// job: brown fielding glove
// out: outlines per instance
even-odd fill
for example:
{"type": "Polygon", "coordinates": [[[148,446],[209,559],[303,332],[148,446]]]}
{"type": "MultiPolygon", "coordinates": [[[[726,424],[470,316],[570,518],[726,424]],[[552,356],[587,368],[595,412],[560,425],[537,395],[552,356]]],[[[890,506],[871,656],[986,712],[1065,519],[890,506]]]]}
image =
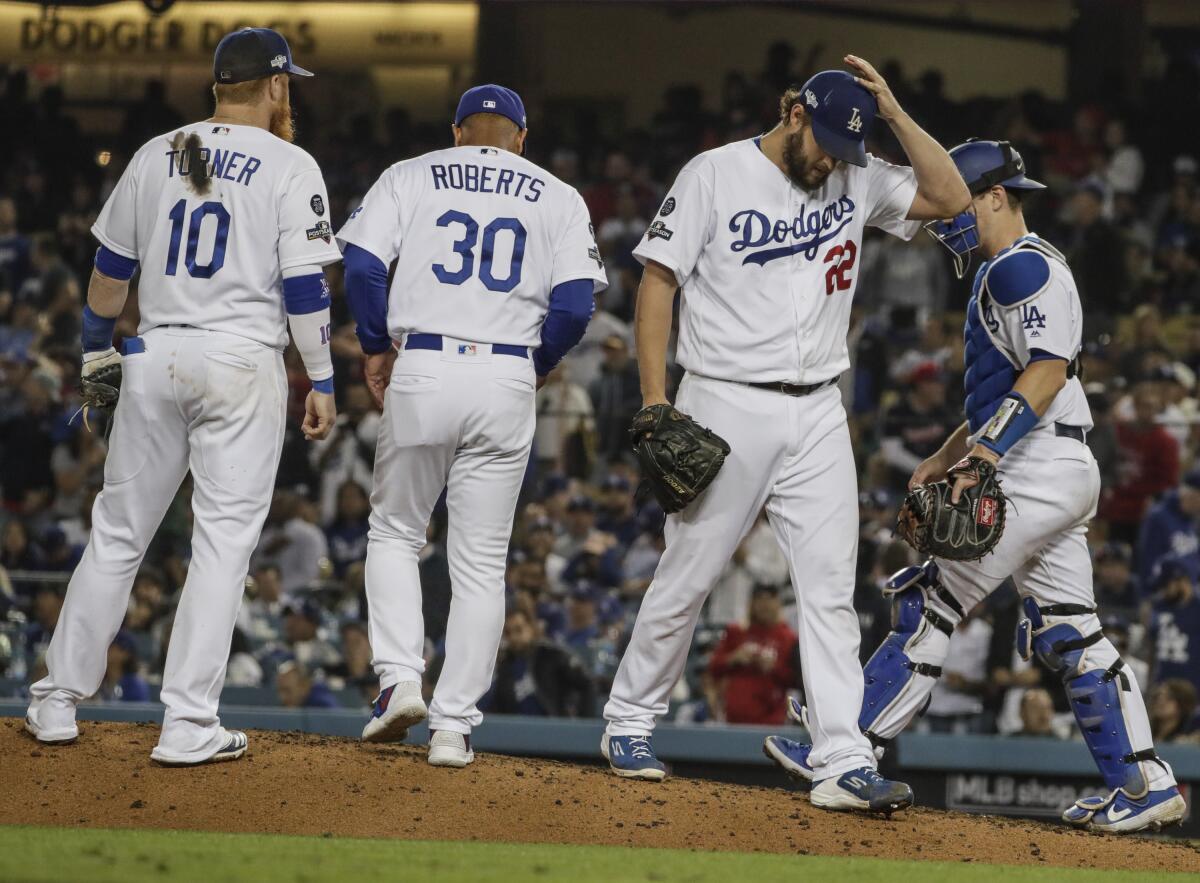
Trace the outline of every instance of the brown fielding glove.
{"type": "MultiPolygon", "coordinates": [[[[90,429],[89,417],[97,411],[109,418],[117,405],[122,379],[122,357],[114,348],[98,353],[85,355],[79,386],[83,417],[86,426],[90,429]]],[[[111,421],[107,424],[111,427],[111,421]]]]}
{"type": "Polygon", "coordinates": [[[704,491],[716,476],[731,448],[723,439],[668,404],[657,404],[641,409],[634,418],[630,430],[631,445],[640,465],[644,480],[665,512],[674,513],[684,509],[704,491]]]}
{"type": "Polygon", "coordinates": [[[951,468],[944,480],[918,486],[907,493],[898,515],[897,534],[921,554],[947,560],[962,561],[977,560],[992,551],[1004,532],[1006,507],[1004,495],[993,464],[982,458],[968,456],[951,468]],[[962,476],[974,478],[976,483],[964,490],[957,505],[950,503],[955,482],[962,476]]]}

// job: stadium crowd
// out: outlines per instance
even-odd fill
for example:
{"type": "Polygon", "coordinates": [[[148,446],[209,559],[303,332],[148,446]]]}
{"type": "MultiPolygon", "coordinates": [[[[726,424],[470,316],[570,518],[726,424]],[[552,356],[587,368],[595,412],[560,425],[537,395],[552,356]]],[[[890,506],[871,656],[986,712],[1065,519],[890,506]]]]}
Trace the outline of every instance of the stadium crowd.
{"type": "MultiPolygon", "coordinates": [[[[1050,191],[1032,206],[1030,226],[1066,252],[1087,310],[1084,378],[1096,425],[1088,440],[1103,472],[1103,501],[1089,535],[1103,624],[1145,686],[1156,740],[1192,739],[1200,678],[1200,472],[1196,462],[1200,357],[1200,191],[1196,157],[1144,120],[1195,118],[1197,89],[1147,92],[1176,102],[1169,112],[1054,103],[1033,92],[1008,100],[950,101],[935,70],[911,80],[894,61],[883,69],[902,104],[947,145],[973,134],[1010,139],[1050,191]]],[[[706,107],[697,87],[670,89],[651,127],[608,141],[582,117],[569,136],[532,116],[530,157],[583,191],[610,277],[586,336],[538,395],[536,441],[510,547],[505,638],[485,708],[506,714],[595,716],[663,547],[663,512],[641,496],[624,432],[641,403],[631,324],[640,268],[630,255],[679,166],[696,152],[771,128],[779,93],[814,69],[817,50],[804,59],[783,43],[771,47],[761,74],[729,73],[717,107],[706,107]]],[[[0,375],[0,675],[11,692],[39,676],[69,575],[88,537],[91,504],[102,483],[106,444],[103,433],[86,431],[76,413],[81,308],[95,246],[88,227],[134,148],[183,121],[156,82],[129,108],[118,139],[83,133],[56,85],[31,90],[25,70],[12,69],[0,98],[0,375]]],[[[270,515],[251,568],[227,674],[227,685],[271,690],[287,706],[364,705],[375,691],[365,619],[363,572],[374,446],[380,419],[361,380],[359,351],[334,265],[334,350],[340,417],[329,439],[308,445],[298,430],[309,381],[293,349],[288,354],[292,414],[270,515]]],[[[861,468],[859,606],[864,660],[888,631],[889,609],[878,589],[889,574],[915,560],[891,529],[907,476],[961,422],[962,324],[968,281],[955,280],[947,254],[922,233],[909,245],[881,236],[863,243],[850,340],[853,367],[841,380],[861,468]]],[[[711,596],[673,706],[676,721],[782,724],[785,697],[800,685],[789,571],[764,516],[751,530],[711,596]]],[[[1073,726],[1060,685],[1015,655],[1016,593],[1011,582],[974,610],[955,634],[945,674],[920,725],[942,732],[998,732],[1068,738],[1073,726]]],[[[101,699],[124,702],[152,697],[170,635],[173,604],[188,568],[190,512],[185,482],[137,577],[124,626],[110,649],[101,699]]],[[[413,125],[401,107],[375,118],[322,119],[297,89],[299,143],[315,155],[326,175],[334,221],[340,223],[386,164],[447,144],[447,127],[413,125]]],[[[451,590],[440,510],[421,558],[429,683],[437,677],[451,590]]],[[[119,336],[136,333],[135,302],[118,323],[119,336]]],[[[901,159],[883,130],[873,152],[901,159]]]]}

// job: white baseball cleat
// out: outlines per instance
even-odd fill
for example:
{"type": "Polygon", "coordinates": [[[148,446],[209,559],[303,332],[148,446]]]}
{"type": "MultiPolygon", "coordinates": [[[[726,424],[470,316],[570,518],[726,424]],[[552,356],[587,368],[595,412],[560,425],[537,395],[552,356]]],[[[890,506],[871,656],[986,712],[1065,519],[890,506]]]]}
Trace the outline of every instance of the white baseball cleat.
{"type": "Polygon", "coordinates": [[[157,745],[151,754],[151,759],[162,766],[175,767],[199,766],[205,764],[236,760],[244,756],[248,749],[248,738],[244,732],[220,728],[224,738],[219,749],[207,757],[196,760],[183,760],[170,757],[163,754],[157,745]]]}
{"type": "Polygon", "coordinates": [[[427,714],[427,709],[422,697],[421,682],[400,682],[381,691],[372,707],[372,714],[362,733],[362,740],[372,742],[398,742],[404,740],[410,727],[424,720],[427,714]]]}
{"type": "Polygon", "coordinates": [[[69,701],[55,700],[53,696],[29,705],[24,722],[24,729],[36,738],[40,743],[50,745],[66,745],[78,739],[79,733],[75,717],[75,704],[69,701]]]}
{"type": "Polygon", "coordinates": [[[470,736],[448,731],[432,731],[427,761],[430,765],[455,768],[462,768],[474,761],[474,753],[470,746],[470,736]]]}

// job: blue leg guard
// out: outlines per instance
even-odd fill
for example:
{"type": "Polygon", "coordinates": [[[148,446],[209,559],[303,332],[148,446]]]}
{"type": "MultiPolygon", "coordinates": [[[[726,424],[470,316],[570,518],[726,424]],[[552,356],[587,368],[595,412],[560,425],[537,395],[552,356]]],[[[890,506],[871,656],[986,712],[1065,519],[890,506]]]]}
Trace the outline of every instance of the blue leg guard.
{"type": "Polygon", "coordinates": [[[1018,645],[1021,655],[1028,660],[1033,652],[1052,671],[1061,677],[1071,706],[1085,741],[1106,784],[1111,790],[1122,789],[1133,799],[1144,797],[1151,787],[1145,764],[1152,761],[1167,769],[1153,749],[1146,712],[1136,682],[1109,641],[1104,638],[1093,608],[1072,604],[1038,605],[1033,598],[1025,597],[1022,602],[1026,617],[1018,628],[1018,645]]]}
{"type": "Polygon", "coordinates": [[[892,598],[892,631],[864,667],[864,700],[858,724],[875,746],[880,748],[897,735],[927,706],[930,692],[940,676],[951,634],[964,615],[961,605],[941,584],[937,565],[931,559],[923,565],[906,568],[891,576],[883,591],[892,598]]]}

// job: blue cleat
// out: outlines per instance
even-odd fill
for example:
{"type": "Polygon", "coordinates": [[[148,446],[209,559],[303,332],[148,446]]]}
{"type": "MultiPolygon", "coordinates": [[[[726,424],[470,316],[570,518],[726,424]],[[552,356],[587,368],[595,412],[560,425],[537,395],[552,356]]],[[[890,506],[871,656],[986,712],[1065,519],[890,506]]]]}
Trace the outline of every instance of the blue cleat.
{"type": "Polygon", "coordinates": [[[1186,803],[1175,785],[1165,789],[1149,792],[1140,799],[1131,798],[1123,789],[1114,790],[1107,797],[1097,796],[1082,798],[1064,812],[1062,818],[1067,824],[1083,829],[1116,834],[1133,833],[1148,830],[1157,831],[1182,821],[1186,812],[1186,803]]]}
{"type": "Polygon", "coordinates": [[[885,779],[873,768],[863,767],[845,773],[838,777],[832,777],[821,780],[814,785],[810,797],[811,803],[817,807],[836,811],[859,810],[888,814],[912,806],[914,799],[912,789],[906,784],[885,779]]]}
{"type": "Polygon", "coordinates": [[[811,783],[815,778],[815,773],[809,762],[812,746],[781,736],[772,735],[765,739],[763,745],[763,753],[793,779],[811,783]]]}
{"type": "Polygon", "coordinates": [[[667,777],[667,767],[655,757],[650,735],[622,736],[610,736],[606,734],[602,737],[601,752],[615,774],[622,777],[652,781],[660,781],[667,777]]]}

